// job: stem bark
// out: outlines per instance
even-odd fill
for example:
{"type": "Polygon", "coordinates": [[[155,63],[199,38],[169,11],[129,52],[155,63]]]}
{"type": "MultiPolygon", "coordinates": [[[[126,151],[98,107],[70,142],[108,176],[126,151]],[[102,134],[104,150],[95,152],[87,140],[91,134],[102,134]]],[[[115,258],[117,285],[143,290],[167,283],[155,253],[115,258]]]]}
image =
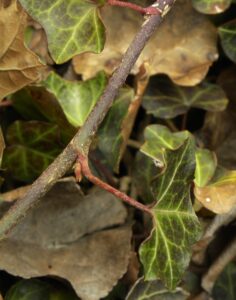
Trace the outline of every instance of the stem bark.
{"type": "MultiPolygon", "coordinates": [[[[55,183],[59,179],[69,170],[71,169],[77,158],[78,153],[86,157],[87,157],[90,145],[93,137],[113,102],[114,99],[117,94],[120,87],[124,84],[126,79],[139,56],[144,47],[156,29],[161,24],[163,14],[149,16],[145,21],[124,55],[121,63],[111,77],[105,90],[102,96],[92,111],[82,127],[77,133],[69,144],[64,150],[46,170],[41,175],[32,185],[31,187],[24,197],[16,202],[0,220],[0,240],[6,237],[9,232],[27,213],[31,208],[37,204],[41,197],[45,195],[55,183]]],[[[158,3],[158,7],[162,12],[166,11],[166,7],[170,8],[174,4],[174,0],[160,0],[158,3]]]]}

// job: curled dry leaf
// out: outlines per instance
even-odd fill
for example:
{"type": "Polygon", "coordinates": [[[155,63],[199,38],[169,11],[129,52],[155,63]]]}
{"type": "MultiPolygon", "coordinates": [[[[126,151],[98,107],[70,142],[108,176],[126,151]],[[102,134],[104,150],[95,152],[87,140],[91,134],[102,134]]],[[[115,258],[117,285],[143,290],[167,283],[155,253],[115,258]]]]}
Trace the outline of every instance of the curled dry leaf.
{"type": "Polygon", "coordinates": [[[227,173],[223,177],[218,179],[215,183],[204,187],[195,186],[194,193],[197,199],[207,208],[217,214],[222,214],[227,213],[235,206],[236,202],[236,171],[232,171],[227,173]]]}
{"type": "MultiPolygon", "coordinates": [[[[175,7],[168,15],[159,29],[145,48],[132,71],[135,75],[138,71],[141,64],[147,63],[150,76],[161,72],[167,74],[175,82],[182,85],[194,85],[200,82],[205,76],[209,67],[218,57],[216,46],[217,34],[215,27],[209,22],[205,16],[198,13],[194,10],[190,2],[185,0],[178,0],[175,7]]],[[[134,35],[138,30],[144,20],[140,15],[130,10],[114,7],[109,7],[105,6],[102,10],[101,15],[107,29],[107,38],[104,51],[100,54],[85,53],[78,56],[73,59],[74,66],[77,73],[83,74],[84,78],[88,78],[92,77],[99,71],[105,69],[106,72],[112,73],[121,60],[123,54],[127,48],[134,35]]]]}
{"type": "Polygon", "coordinates": [[[124,223],[127,213],[122,203],[112,195],[99,189],[95,189],[87,196],[83,196],[80,190],[74,181],[62,182],[57,183],[41,202],[39,206],[28,214],[22,223],[17,226],[6,240],[0,243],[0,268],[14,275],[28,278],[48,275],[61,277],[67,279],[71,283],[79,297],[84,300],[97,300],[106,296],[126,270],[129,261],[131,231],[130,226],[123,226],[107,229],[124,223]]]}
{"type": "Polygon", "coordinates": [[[4,0],[0,0],[0,28],[1,34],[0,55],[0,101],[7,95],[16,91],[27,85],[40,79],[40,77],[44,69],[43,65],[35,54],[24,45],[24,31],[27,24],[27,15],[19,5],[16,0],[13,0],[10,6],[5,7],[3,6],[4,0]]]}

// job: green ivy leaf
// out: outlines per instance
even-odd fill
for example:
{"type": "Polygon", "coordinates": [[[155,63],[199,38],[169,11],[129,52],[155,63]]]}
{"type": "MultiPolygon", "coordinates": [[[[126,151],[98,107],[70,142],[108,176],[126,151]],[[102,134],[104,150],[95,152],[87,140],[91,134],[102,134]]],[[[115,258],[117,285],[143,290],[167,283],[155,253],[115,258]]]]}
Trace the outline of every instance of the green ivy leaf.
{"type": "Polygon", "coordinates": [[[223,12],[227,9],[228,9],[231,4],[231,0],[192,0],[193,7],[198,11],[201,13],[206,14],[218,14],[223,12]]]}
{"type": "Polygon", "coordinates": [[[229,263],[225,268],[216,281],[214,286],[213,289],[212,294],[215,300],[223,300],[221,299],[230,300],[235,300],[236,298],[236,288],[235,284],[236,276],[236,267],[234,263],[229,263]]]}
{"type": "Polygon", "coordinates": [[[157,174],[157,168],[154,163],[153,161],[154,160],[140,152],[138,152],[136,156],[133,171],[132,177],[131,177],[136,187],[138,194],[142,199],[144,203],[151,203],[155,201],[155,198],[151,188],[152,184],[152,182],[156,176],[157,174]]]}
{"type": "Polygon", "coordinates": [[[56,125],[41,122],[31,121],[31,122],[15,121],[8,129],[6,138],[9,146],[5,149],[3,160],[3,165],[12,175],[16,179],[28,182],[40,175],[61,151],[60,144],[60,138],[58,128],[56,125]]]}
{"type": "Polygon", "coordinates": [[[10,288],[6,295],[5,300],[78,300],[78,297],[72,292],[68,289],[67,289],[60,287],[56,288],[51,285],[47,282],[36,279],[31,279],[27,280],[22,280],[18,282],[10,288]]]}
{"type": "Polygon", "coordinates": [[[195,155],[196,161],[195,178],[194,182],[198,185],[196,186],[202,187],[206,185],[212,178],[215,172],[217,165],[217,161],[215,153],[207,149],[202,149],[198,148],[195,155]]]}
{"type": "Polygon", "coordinates": [[[101,52],[104,46],[105,38],[105,29],[100,19],[99,20],[97,5],[94,1],[84,0],[53,0],[49,1],[33,0],[19,0],[28,13],[43,26],[47,35],[49,51],[57,64],[63,63],[76,55],[86,51],[92,51],[97,53],[101,52]]]}
{"type": "Polygon", "coordinates": [[[200,108],[209,111],[221,111],[225,109],[228,102],[228,100],[222,88],[218,85],[205,82],[193,87],[182,87],[174,84],[169,78],[165,76],[161,76],[152,81],[147,92],[147,93],[144,97],[143,105],[147,112],[154,115],[154,116],[166,119],[173,118],[177,116],[185,113],[192,107],[200,108]]]}
{"type": "Polygon", "coordinates": [[[143,145],[140,150],[145,154],[153,159],[156,166],[161,168],[166,167],[165,154],[167,150],[175,150],[181,146],[188,137],[189,135],[188,131],[185,131],[173,133],[165,126],[161,125],[151,125],[145,128],[144,136],[146,141],[143,145]]]}
{"type": "Polygon", "coordinates": [[[121,159],[122,153],[122,147],[125,142],[123,135],[123,131],[126,127],[124,123],[126,120],[127,115],[129,106],[134,97],[134,93],[133,89],[129,88],[124,88],[120,90],[118,97],[117,97],[97,133],[98,139],[98,146],[99,148],[106,158],[106,160],[113,168],[117,173],[119,169],[119,164],[121,159]]]}
{"type": "Polygon", "coordinates": [[[28,280],[22,280],[13,285],[7,293],[5,300],[43,300],[41,299],[49,300],[50,286],[50,285],[46,283],[36,279],[32,279],[28,280]]]}
{"type": "Polygon", "coordinates": [[[82,82],[72,82],[64,79],[55,73],[52,72],[44,82],[42,83],[47,89],[50,92],[56,97],[70,124],[76,127],[79,127],[83,125],[85,120],[100,97],[105,87],[107,81],[104,73],[100,72],[95,78],[82,82]]]}
{"type": "Polygon", "coordinates": [[[153,216],[153,223],[154,227],[152,231],[149,239],[142,244],[139,251],[141,260],[144,267],[145,277],[146,280],[153,280],[159,278],[164,281],[169,289],[175,289],[189,263],[190,257],[190,248],[193,243],[196,242],[200,235],[200,225],[192,207],[190,196],[190,186],[194,177],[195,163],[195,145],[191,135],[181,147],[174,151],[166,151],[167,168],[164,174],[160,175],[154,184],[153,184],[157,202],[155,206],[151,209],[153,216]]]}
{"type": "Polygon", "coordinates": [[[23,116],[24,119],[29,120],[36,120],[49,122],[57,125],[60,131],[62,141],[64,145],[67,145],[72,138],[76,132],[76,128],[71,125],[68,121],[57,99],[49,92],[43,87],[30,86],[19,91],[12,95],[11,100],[13,104],[14,109],[23,116]]]}
{"type": "Polygon", "coordinates": [[[181,288],[177,288],[176,290],[172,291],[168,291],[164,286],[162,282],[158,280],[148,281],[144,281],[142,277],[136,281],[134,285],[131,289],[126,298],[126,300],[142,300],[146,299],[151,300],[186,300],[188,297],[190,295],[181,288]]]}
{"type": "Polygon", "coordinates": [[[219,27],[219,34],[221,42],[221,44],[225,53],[232,61],[236,63],[236,19],[233,20],[219,27]]]}
{"type": "Polygon", "coordinates": [[[31,89],[27,87],[27,88],[22,89],[12,95],[11,98],[12,104],[15,110],[22,115],[22,117],[26,120],[35,120],[46,121],[46,119],[43,115],[38,109],[34,101],[33,100],[30,90],[31,89]]]}

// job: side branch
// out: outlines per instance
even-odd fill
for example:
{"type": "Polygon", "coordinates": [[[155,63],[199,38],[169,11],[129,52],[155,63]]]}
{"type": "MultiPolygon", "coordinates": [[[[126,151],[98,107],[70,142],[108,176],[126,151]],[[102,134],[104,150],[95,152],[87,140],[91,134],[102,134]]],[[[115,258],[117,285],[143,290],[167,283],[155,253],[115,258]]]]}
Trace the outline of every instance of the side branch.
{"type": "Polygon", "coordinates": [[[107,191],[111,193],[125,202],[134,207],[142,211],[144,211],[152,215],[151,210],[146,206],[132,198],[108,184],[92,174],[89,167],[87,157],[84,156],[80,154],[78,154],[77,165],[78,169],[78,173],[76,175],[77,179],[81,180],[81,173],[90,181],[96,185],[107,191]]]}
{"type": "MultiPolygon", "coordinates": [[[[0,239],[3,239],[7,234],[27,213],[39,200],[43,196],[47,193],[54,184],[59,179],[69,170],[70,170],[77,157],[77,153],[81,153],[85,157],[87,156],[92,139],[96,132],[100,124],[103,120],[120,88],[124,83],[131,70],[147,42],[161,22],[163,14],[161,15],[152,15],[144,22],[140,30],[133,40],[125,54],[120,65],[112,75],[102,96],[94,108],[85,122],[83,127],[77,133],[69,144],[64,150],[46,170],[41,175],[32,185],[30,189],[23,198],[18,200],[3,217],[0,221],[0,239]]],[[[174,0],[158,0],[158,7],[161,11],[165,11],[173,5],[174,0]]]]}

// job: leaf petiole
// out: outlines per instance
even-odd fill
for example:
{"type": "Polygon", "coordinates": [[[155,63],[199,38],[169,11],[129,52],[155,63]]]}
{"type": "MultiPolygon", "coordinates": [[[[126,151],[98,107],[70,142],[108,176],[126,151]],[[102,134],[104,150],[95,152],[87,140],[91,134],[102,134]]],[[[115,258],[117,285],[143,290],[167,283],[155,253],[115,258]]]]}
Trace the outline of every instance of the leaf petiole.
{"type": "Polygon", "coordinates": [[[103,181],[97,177],[93,175],[89,167],[87,157],[79,153],[78,155],[77,162],[75,168],[75,174],[78,181],[81,181],[83,175],[90,181],[101,188],[109,192],[123,201],[136,208],[140,210],[148,213],[152,215],[152,213],[150,209],[146,206],[132,198],[103,181]]]}
{"type": "Polygon", "coordinates": [[[124,7],[132,9],[143,14],[152,15],[156,15],[161,13],[161,11],[157,8],[153,6],[151,6],[144,8],[140,6],[133,3],[117,0],[108,0],[108,4],[110,5],[124,7]]]}

